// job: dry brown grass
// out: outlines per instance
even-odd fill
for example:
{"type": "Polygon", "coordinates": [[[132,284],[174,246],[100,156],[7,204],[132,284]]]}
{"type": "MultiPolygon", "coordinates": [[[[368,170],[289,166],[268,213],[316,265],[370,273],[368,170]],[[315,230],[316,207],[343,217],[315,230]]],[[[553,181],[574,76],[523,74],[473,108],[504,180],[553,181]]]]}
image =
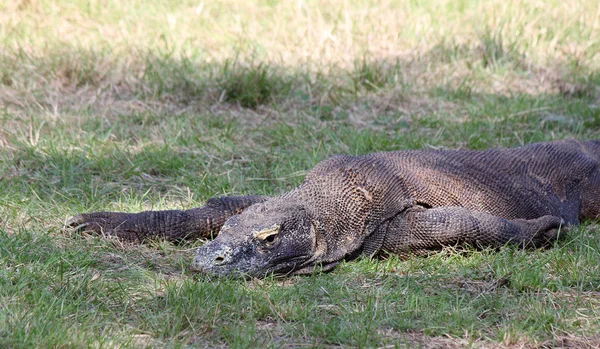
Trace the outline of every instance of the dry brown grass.
{"type": "MultiPolygon", "coordinates": [[[[182,60],[198,66],[211,65],[196,78],[210,80],[211,76],[218,76],[223,63],[234,58],[243,65],[261,62],[286,68],[292,76],[307,74],[301,88],[315,92],[310,102],[325,105],[345,98],[335,92],[335,87],[347,85],[347,78],[340,80],[335,76],[352,75],[358,61],[364,59],[385,65],[400,62],[401,67],[395,70],[397,84],[420,90],[438,86],[453,88],[467,87],[474,93],[576,94],[590,90],[584,81],[573,81],[573,70],[598,70],[600,66],[598,42],[600,7],[595,1],[562,2],[526,1],[435,1],[414,5],[392,1],[374,2],[322,1],[246,2],[234,0],[215,2],[169,2],[150,4],[140,1],[130,2],[125,6],[115,2],[90,1],[85,3],[62,1],[21,0],[1,2],[0,18],[2,50],[1,103],[16,110],[37,105],[52,114],[68,108],[75,111],[90,108],[100,116],[149,110],[175,112],[190,108],[189,99],[180,104],[182,95],[175,90],[157,102],[147,64],[181,64],[182,60]]],[[[210,83],[200,100],[211,105],[219,102],[222,90],[210,83]]]]}
{"type": "Polygon", "coordinates": [[[482,35],[489,29],[495,35],[501,35],[503,40],[539,63],[576,58],[586,61],[596,55],[588,50],[595,44],[594,38],[600,37],[600,8],[596,1],[558,2],[513,0],[509,1],[432,1],[414,5],[410,3],[391,1],[369,1],[351,2],[342,0],[309,2],[303,1],[246,1],[232,0],[215,2],[179,1],[167,1],[157,4],[149,4],[143,1],[133,1],[125,5],[118,2],[89,1],[84,3],[64,1],[19,0],[3,2],[0,23],[4,25],[5,41],[10,47],[18,46],[33,50],[48,43],[70,43],[76,47],[126,49],[134,46],[153,50],[169,48],[177,55],[191,49],[211,60],[224,60],[238,53],[259,55],[261,59],[295,65],[302,63],[352,65],[356,58],[366,53],[379,57],[398,57],[406,54],[421,56],[443,41],[462,47],[480,48],[482,35]]]}

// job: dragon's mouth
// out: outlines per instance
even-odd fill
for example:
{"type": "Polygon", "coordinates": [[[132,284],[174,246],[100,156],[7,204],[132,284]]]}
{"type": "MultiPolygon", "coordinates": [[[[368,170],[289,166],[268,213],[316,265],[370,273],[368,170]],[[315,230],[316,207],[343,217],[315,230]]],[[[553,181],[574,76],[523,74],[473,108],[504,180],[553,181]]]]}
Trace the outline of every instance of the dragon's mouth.
{"type": "Polygon", "coordinates": [[[339,261],[325,261],[321,260],[322,255],[311,255],[299,254],[295,256],[291,256],[281,257],[269,260],[262,259],[259,255],[255,255],[253,249],[245,249],[233,248],[229,246],[217,244],[213,242],[199,248],[195,258],[191,266],[191,270],[205,274],[220,275],[255,277],[261,278],[271,274],[281,276],[310,274],[321,271],[324,272],[329,271],[339,264],[339,261]]]}
{"type": "Polygon", "coordinates": [[[293,271],[293,274],[302,275],[306,275],[313,274],[316,272],[327,272],[332,270],[341,262],[337,261],[331,262],[322,262],[309,264],[293,271]]]}
{"type": "Polygon", "coordinates": [[[253,274],[264,276],[269,274],[282,275],[284,276],[296,274],[298,270],[303,268],[309,258],[309,257],[302,255],[292,257],[282,258],[270,261],[267,265],[257,269],[258,272],[253,274]]]}
{"type": "Polygon", "coordinates": [[[297,269],[303,269],[312,256],[301,255],[281,257],[269,260],[268,257],[257,254],[252,248],[237,248],[226,245],[218,244],[214,241],[199,248],[193,261],[190,267],[191,270],[205,274],[220,275],[233,275],[257,277],[262,278],[269,274],[282,275],[288,275],[295,274],[297,269]]]}
{"type": "Polygon", "coordinates": [[[268,272],[280,275],[299,275],[312,274],[316,272],[324,272],[329,271],[336,267],[339,263],[339,261],[322,261],[316,260],[315,256],[297,256],[297,257],[282,259],[270,262],[267,268],[268,272]]]}

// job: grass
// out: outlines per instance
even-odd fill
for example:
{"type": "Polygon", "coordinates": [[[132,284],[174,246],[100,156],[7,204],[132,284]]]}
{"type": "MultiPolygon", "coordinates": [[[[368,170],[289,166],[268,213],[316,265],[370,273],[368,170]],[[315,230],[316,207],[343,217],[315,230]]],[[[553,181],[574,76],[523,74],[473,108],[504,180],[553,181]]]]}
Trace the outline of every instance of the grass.
{"type": "Polygon", "coordinates": [[[377,151],[426,148],[463,148],[480,149],[567,138],[600,138],[600,8],[596,2],[467,1],[403,2],[386,1],[212,2],[163,1],[147,2],[22,0],[0,2],[0,347],[133,347],[505,347],[516,348],[545,346],[594,347],[600,346],[600,239],[595,222],[583,224],[549,250],[529,251],[508,248],[497,251],[445,252],[428,258],[401,261],[394,258],[377,261],[364,259],[343,264],[329,274],[284,279],[246,280],[217,279],[188,272],[187,265],[201,241],[178,245],[160,242],[139,246],[99,237],[79,236],[62,226],[74,213],[99,210],[130,211],[195,207],[214,195],[241,193],[276,194],[300,184],[306,171],[322,159],[337,153],[362,154],[377,151]]]}

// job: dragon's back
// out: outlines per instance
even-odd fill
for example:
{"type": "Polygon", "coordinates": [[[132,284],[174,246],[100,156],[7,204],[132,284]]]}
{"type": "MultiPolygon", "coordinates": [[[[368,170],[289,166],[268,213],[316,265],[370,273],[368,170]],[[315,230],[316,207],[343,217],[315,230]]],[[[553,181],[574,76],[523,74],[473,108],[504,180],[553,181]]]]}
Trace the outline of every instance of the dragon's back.
{"type": "Polygon", "coordinates": [[[307,176],[307,180],[334,171],[346,176],[349,170],[363,174],[374,187],[383,188],[384,195],[402,198],[411,198],[427,207],[458,206],[486,212],[509,219],[519,218],[530,219],[546,215],[560,216],[568,222],[576,223],[580,212],[582,192],[585,183],[599,171],[600,141],[586,141],[567,140],[533,144],[517,148],[497,149],[483,151],[461,150],[419,150],[384,152],[360,156],[337,156],[322,162],[307,176]]]}

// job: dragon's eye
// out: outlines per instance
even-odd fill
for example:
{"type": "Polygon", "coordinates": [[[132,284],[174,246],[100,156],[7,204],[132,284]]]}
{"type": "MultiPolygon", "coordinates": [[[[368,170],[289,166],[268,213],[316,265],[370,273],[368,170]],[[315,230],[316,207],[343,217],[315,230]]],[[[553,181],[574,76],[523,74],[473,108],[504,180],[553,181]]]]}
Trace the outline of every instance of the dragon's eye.
{"type": "Polygon", "coordinates": [[[259,231],[257,231],[253,233],[254,237],[262,241],[268,246],[272,246],[277,240],[277,238],[280,228],[277,224],[276,226],[259,231]]]}
{"type": "Polygon", "coordinates": [[[264,240],[267,244],[271,244],[275,242],[276,240],[277,234],[274,234],[267,236],[264,240]]]}

